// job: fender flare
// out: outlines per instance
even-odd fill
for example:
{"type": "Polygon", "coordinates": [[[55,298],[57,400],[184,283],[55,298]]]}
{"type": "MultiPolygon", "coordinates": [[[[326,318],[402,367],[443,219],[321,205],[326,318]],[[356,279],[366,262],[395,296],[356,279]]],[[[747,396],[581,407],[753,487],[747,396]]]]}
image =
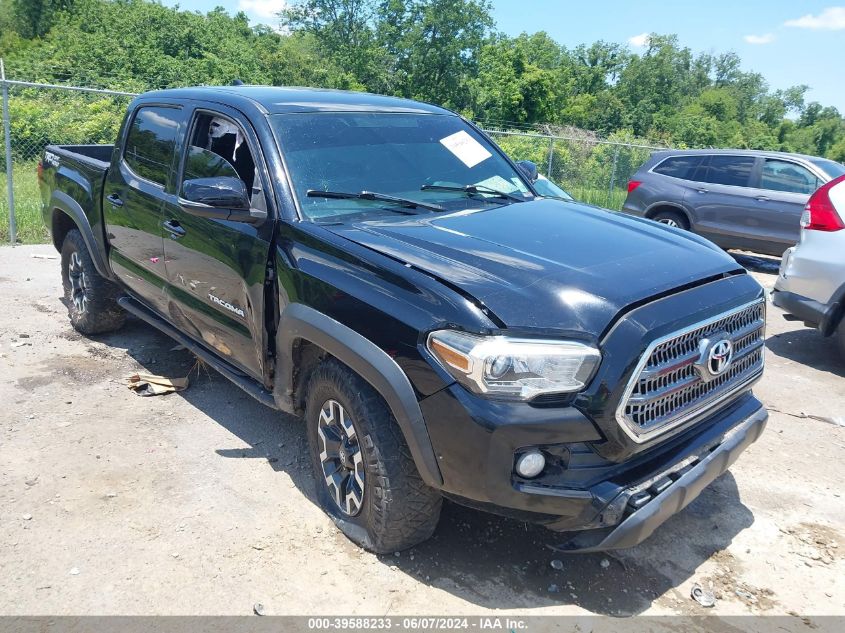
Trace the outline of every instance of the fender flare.
{"type": "MultiPolygon", "coordinates": [[[[60,191],[54,191],[50,200],[50,208],[54,214],[56,209],[67,215],[79,229],[97,271],[100,275],[108,279],[113,279],[113,276],[96,241],[88,219],[79,203],[67,194],[60,191]]],[[[61,244],[56,246],[61,251],[61,244]]]]}
{"type": "Polygon", "coordinates": [[[281,314],[276,337],[276,372],[274,382],[274,397],[280,409],[290,411],[294,409],[294,368],[293,351],[295,342],[300,339],[313,343],[348,366],[373,387],[384,399],[403,433],[417,468],[424,482],[431,487],[441,488],[443,481],[422,413],[414,391],[406,375],[395,361],[379,347],[358,333],[328,316],[301,303],[294,303],[285,307],[281,314]]]}

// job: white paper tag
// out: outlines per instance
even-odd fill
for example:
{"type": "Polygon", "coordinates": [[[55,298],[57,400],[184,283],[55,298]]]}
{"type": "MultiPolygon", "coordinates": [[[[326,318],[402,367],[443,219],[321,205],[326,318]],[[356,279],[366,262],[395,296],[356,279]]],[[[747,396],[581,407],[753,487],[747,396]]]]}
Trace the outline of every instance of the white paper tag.
{"type": "Polygon", "coordinates": [[[440,140],[441,143],[469,168],[471,168],[490,157],[491,153],[465,131],[461,130],[440,140]]]}

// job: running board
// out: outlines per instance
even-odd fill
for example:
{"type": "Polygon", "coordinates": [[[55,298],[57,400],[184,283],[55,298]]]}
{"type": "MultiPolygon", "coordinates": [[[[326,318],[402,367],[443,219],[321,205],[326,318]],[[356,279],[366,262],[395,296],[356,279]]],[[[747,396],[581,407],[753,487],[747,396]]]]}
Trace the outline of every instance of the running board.
{"type": "Polygon", "coordinates": [[[123,296],[118,299],[118,303],[122,308],[141,319],[175,340],[248,394],[263,404],[274,409],[278,409],[272,394],[257,381],[250,377],[240,372],[218,356],[175,328],[163,319],[130,296],[123,296]]]}

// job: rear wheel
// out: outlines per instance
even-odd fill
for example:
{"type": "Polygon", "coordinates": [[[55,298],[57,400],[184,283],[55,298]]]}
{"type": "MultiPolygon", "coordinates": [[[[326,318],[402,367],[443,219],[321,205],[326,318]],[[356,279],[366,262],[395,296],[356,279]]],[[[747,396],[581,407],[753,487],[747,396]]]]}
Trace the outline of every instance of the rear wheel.
{"type": "Polygon", "coordinates": [[[685,230],[689,230],[689,223],[685,217],[680,212],[668,210],[658,212],[650,218],[660,223],[685,230]]]}
{"type": "Polygon", "coordinates": [[[339,361],[331,359],[322,363],[313,373],[309,382],[306,410],[307,433],[315,478],[317,498],[321,506],[346,536],[366,549],[380,554],[407,549],[429,538],[437,527],[442,501],[440,494],[425,484],[417,471],[401,430],[383,400],[369,384],[339,361]]]}
{"type": "Polygon", "coordinates": [[[92,258],[78,229],[73,229],[65,236],[61,251],[61,272],[66,305],[71,323],[76,330],[87,335],[109,332],[120,328],[125,320],[125,313],[116,302],[119,292],[117,286],[101,276],[95,269],[92,258]]]}

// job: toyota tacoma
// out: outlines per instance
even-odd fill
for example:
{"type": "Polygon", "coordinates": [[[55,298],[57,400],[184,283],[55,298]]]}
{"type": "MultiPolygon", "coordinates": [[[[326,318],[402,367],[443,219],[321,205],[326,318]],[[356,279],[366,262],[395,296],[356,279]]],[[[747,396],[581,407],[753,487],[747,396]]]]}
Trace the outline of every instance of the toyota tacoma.
{"type": "Polygon", "coordinates": [[[365,548],[381,553],[404,549],[427,539],[436,528],[443,498],[566,533],[559,548],[571,552],[633,547],[689,503],[761,435],[768,415],[751,390],[764,369],[764,291],[733,259],[701,237],[650,221],[538,195],[536,166],[512,161],[473,123],[443,108],[407,100],[352,92],[244,86],[173,89],[146,93],[132,100],[115,145],[48,146],[38,167],[44,218],[58,252],[69,320],[84,335],[117,330],[128,312],[167,333],[263,404],[304,419],[319,502],[343,533],[365,548]]]}

